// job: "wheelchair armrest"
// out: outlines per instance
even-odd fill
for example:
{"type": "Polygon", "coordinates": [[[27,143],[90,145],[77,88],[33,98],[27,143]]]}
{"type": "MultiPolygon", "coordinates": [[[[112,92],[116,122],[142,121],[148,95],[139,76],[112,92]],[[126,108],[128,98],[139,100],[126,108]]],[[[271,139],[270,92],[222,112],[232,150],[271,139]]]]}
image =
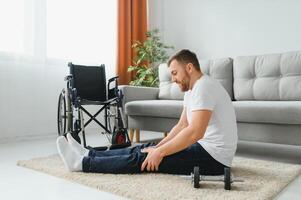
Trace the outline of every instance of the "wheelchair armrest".
{"type": "Polygon", "coordinates": [[[110,78],[108,81],[109,83],[114,81],[120,77],[118,76],[117,76],[110,78]]]}

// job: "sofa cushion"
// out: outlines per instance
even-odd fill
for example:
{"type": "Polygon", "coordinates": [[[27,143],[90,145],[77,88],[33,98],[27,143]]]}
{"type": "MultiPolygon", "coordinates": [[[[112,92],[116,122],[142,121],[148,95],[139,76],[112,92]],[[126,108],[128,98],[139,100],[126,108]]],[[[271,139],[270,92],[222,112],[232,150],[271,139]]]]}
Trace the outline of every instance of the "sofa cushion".
{"type": "Polygon", "coordinates": [[[287,124],[301,124],[301,101],[233,101],[233,105],[235,109],[237,120],[238,122],[261,123],[287,124]]]}
{"type": "Polygon", "coordinates": [[[168,69],[167,63],[163,63],[159,65],[159,79],[160,83],[159,88],[159,99],[168,99],[179,100],[183,100],[184,94],[176,83],[172,82],[171,81],[171,75],[168,69]]]}
{"type": "Polygon", "coordinates": [[[171,100],[144,100],[142,101],[132,101],[125,104],[125,112],[127,115],[144,116],[158,117],[175,118],[180,118],[181,113],[183,108],[183,101],[171,100]]]}
{"type": "Polygon", "coordinates": [[[281,54],[273,54],[257,56],[243,56],[235,58],[233,66],[234,78],[234,96],[236,100],[301,100],[301,50],[296,52],[289,52],[281,54]]]}
{"type": "MultiPolygon", "coordinates": [[[[213,78],[218,80],[224,87],[227,91],[232,100],[233,98],[233,68],[233,62],[231,58],[221,58],[223,59],[207,60],[200,60],[201,71],[206,74],[213,78]]],[[[160,84],[159,89],[159,99],[166,99],[183,100],[184,94],[176,83],[171,82],[171,75],[169,71],[166,63],[162,63],[164,64],[159,65],[159,78],[160,84]]]]}
{"type": "Polygon", "coordinates": [[[233,60],[230,58],[220,58],[222,59],[206,60],[202,60],[198,61],[200,62],[201,71],[206,74],[215,79],[219,81],[226,90],[233,101],[234,96],[233,93],[233,60]]]}

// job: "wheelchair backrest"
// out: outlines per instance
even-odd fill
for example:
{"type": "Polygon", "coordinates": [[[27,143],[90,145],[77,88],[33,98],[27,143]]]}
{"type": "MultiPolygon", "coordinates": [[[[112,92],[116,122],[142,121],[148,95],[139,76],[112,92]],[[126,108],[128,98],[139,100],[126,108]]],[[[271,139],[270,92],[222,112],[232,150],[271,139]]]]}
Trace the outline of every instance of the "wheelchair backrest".
{"type": "Polygon", "coordinates": [[[106,82],[105,65],[103,64],[100,66],[93,66],[75,65],[71,63],[67,63],[70,68],[70,73],[73,77],[72,82],[71,84],[73,88],[76,88],[77,96],[78,98],[79,96],[82,100],[99,101],[106,101],[107,99],[106,82]]]}

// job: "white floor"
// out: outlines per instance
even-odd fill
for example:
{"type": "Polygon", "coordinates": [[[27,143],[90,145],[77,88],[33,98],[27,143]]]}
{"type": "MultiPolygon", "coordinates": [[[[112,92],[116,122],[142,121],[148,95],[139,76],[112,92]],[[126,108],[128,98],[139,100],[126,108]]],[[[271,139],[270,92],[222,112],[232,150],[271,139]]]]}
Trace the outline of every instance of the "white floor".
{"type": "MultiPolygon", "coordinates": [[[[111,194],[99,191],[95,189],[71,182],[45,174],[17,166],[16,163],[19,160],[50,155],[56,153],[55,139],[55,135],[39,139],[23,140],[15,142],[0,143],[0,156],[1,160],[0,165],[0,183],[1,199],[25,199],[38,200],[49,199],[53,200],[68,199],[79,200],[86,199],[90,200],[119,199],[124,199],[124,198],[111,194]]],[[[301,164],[301,147],[283,146],[267,145],[257,143],[241,142],[240,141],[237,154],[241,156],[252,157],[263,159],[276,160],[282,162],[296,163],[301,164]],[[276,148],[278,152],[274,152],[276,148]]],[[[279,200],[288,200],[301,199],[301,175],[296,180],[289,185],[276,199],[279,200]]],[[[95,145],[106,145],[106,139],[102,136],[90,134],[88,138],[88,144],[95,145]]],[[[164,134],[147,132],[141,132],[141,140],[147,140],[162,137],[164,134]]]]}

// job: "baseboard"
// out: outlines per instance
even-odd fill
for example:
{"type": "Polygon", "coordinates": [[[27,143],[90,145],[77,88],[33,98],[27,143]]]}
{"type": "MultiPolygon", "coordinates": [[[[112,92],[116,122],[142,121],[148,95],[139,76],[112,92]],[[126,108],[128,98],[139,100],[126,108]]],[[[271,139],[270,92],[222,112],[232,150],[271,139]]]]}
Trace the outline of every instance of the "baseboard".
{"type": "MultiPolygon", "coordinates": [[[[38,140],[43,139],[54,139],[59,136],[58,135],[57,131],[52,133],[37,134],[27,135],[14,136],[8,137],[0,137],[0,144],[7,143],[17,142],[24,141],[38,140]]],[[[88,132],[95,132],[99,131],[99,128],[90,128],[85,130],[88,132]]]]}

